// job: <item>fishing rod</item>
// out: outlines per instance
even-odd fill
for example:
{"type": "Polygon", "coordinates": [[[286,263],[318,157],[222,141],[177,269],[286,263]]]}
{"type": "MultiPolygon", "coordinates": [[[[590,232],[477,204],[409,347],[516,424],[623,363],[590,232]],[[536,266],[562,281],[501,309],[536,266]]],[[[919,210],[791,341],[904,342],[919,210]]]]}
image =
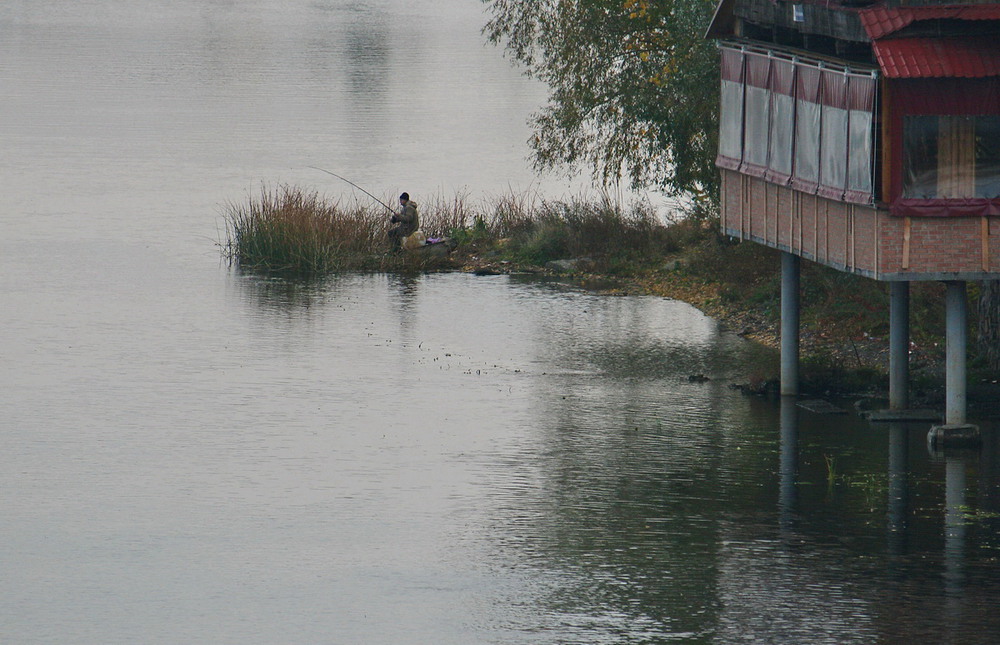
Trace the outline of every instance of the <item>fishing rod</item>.
{"type": "Polygon", "coordinates": [[[325,173],[335,177],[349,184],[369,196],[392,213],[395,214],[395,210],[376,197],[371,193],[347,179],[333,172],[314,166],[308,166],[308,168],[314,169],[325,173]]]}

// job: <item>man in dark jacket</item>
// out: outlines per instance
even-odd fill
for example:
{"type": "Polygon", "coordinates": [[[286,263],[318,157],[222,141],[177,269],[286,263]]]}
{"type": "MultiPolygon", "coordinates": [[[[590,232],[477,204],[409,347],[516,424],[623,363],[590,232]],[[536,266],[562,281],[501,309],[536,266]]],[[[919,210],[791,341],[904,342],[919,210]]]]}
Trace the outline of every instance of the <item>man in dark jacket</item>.
{"type": "Polygon", "coordinates": [[[419,227],[419,219],[416,204],[409,199],[408,193],[404,192],[400,195],[399,201],[400,207],[398,212],[391,217],[391,223],[399,224],[388,231],[389,240],[393,250],[397,250],[401,248],[403,238],[407,237],[416,231],[419,227]]]}

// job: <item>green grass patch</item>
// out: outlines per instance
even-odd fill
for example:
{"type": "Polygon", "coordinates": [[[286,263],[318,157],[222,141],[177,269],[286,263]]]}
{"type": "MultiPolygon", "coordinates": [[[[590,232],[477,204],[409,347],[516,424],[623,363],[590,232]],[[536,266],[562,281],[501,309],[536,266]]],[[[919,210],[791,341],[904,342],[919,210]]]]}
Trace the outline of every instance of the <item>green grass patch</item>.
{"type": "MultiPolygon", "coordinates": [[[[649,206],[636,206],[626,212],[606,197],[596,200],[545,201],[530,193],[494,196],[474,205],[462,193],[446,199],[437,197],[418,204],[423,232],[430,236],[446,236],[455,241],[462,257],[480,253],[519,264],[540,266],[552,260],[589,257],[592,269],[625,275],[681,248],[682,240],[691,237],[691,230],[682,225],[667,226],[649,206]]],[[[265,188],[243,204],[227,204],[224,213],[228,240],[222,245],[226,256],[242,269],[260,272],[312,275],[352,270],[393,270],[450,268],[448,263],[411,253],[391,254],[387,238],[389,215],[383,207],[358,204],[346,206],[324,200],[317,193],[290,186],[280,186],[274,190],[265,188]]]]}
{"type": "MultiPolygon", "coordinates": [[[[775,329],[780,317],[780,252],[757,244],[737,241],[718,234],[717,221],[701,213],[666,222],[646,203],[623,207],[607,196],[548,201],[531,192],[495,195],[474,203],[465,194],[417,199],[423,233],[429,236],[447,236],[457,244],[454,253],[440,256],[417,252],[392,253],[388,243],[389,213],[380,204],[332,202],[313,192],[292,186],[280,186],[252,196],[244,203],[225,206],[226,239],[221,245],[227,258],[244,271],[312,276],[348,271],[408,272],[446,270],[487,265],[527,268],[545,266],[549,261],[587,258],[575,270],[630,281],[650,291],[684,299],[721,318],[735,313],[740,328],[755,332],[775,329]]],[[[858,348],[888,336],[888,285],[810,262],[802,262],[802,328],[816,340],[813,353],[804,357],[801,374],[806,385],[840,392],[884,388],[884,376],[858,348]]],[[[914,386],[919,387],[922,367],[935,368],[943,351],[943,285],[932,282],[911,284],[911,337],[915,348],[911,358],[914,386]]]]}

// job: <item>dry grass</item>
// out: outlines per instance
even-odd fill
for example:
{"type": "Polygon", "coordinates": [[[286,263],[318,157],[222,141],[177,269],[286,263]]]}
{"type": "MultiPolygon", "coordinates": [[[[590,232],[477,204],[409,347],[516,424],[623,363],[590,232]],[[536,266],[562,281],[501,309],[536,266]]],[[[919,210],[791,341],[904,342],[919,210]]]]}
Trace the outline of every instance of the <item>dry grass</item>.
{"type": "Polygon", "coordinates": [[[262,188],[259,196],[250,198],[248,204],[228,204],[225,214],[228,239],[224,246],[227,257],[242,268],[268,272],[323,273],[352,267],[360,259],[380,251],[386,231],[385,218],[378,210],[357,206],[346,208],[324,202],[316,192],[310,193],[288,186],[281,186],[274,190],[262,188]]]}
{"type": "MultiPolygon", "coordinates": [[[[517,263],[540,265],[550,260],[589,256],[606,270],[624,261],[634,262],[641,257],[659,257],[677,247],[676,233],[659,221],[651,209],[639,207],[625,213],[607,197],[596,200],[545,201],[530,193],[495,195],[473,205],[466,194],[432,198],[420,203],[421,228],[428,236],[448,236],[467,252],[477,252],[484,248],[517,263]]],[[[444,268],[440,259],[421,258],[418,254],[391,254],[387,239],[388,215],[383,207],[329,203],[315,193],[291,186],[280,186],[274,190],[263,188],[245,204],[228,204],[225,210],[227,241],[222,245],[228,258],[243,269],[261,272],[278,272],[308,275],[350,270],[396,270],[444,268]]]]}
{"type": "MultiPolygon", "coordinates": [[[[779,253],[756,244],[734,244],[717,235],[710,222],[693,218],[665,224],[650,208],[639,205],[626,212],[607,198],[546,201],[531,193],[497,195],[473,204],[465,193],[420,201],[421,229],[430,236],[449,236],[458,246],[452,256],[390,251],[387,236],[389,217],[382,205],[329,203],[317,194],[287,185],[273,190],[263,189],[244,204],[229,204],[224,211],[228,239],[221,245],[227,258],[243,270],[311,276],[343,271],[391,271],[404,272],[474,268],[542,266],[550,260],[587,257],[586,271],[621,277],[645,291],[686,300],[764,343],[776,336],[779,307],[779,253]]],[[[803,341],[806,353],[820,358],[819,367],[880,367],[881,353],[861,351],[870,346],[882,349],[887,331],[887,298],[883,284],[809,263],[803,267],[803,341]]],[[[943,321],[940,284],[914,285],[910,304],[916,364],[938,365],[943,321]]]]}

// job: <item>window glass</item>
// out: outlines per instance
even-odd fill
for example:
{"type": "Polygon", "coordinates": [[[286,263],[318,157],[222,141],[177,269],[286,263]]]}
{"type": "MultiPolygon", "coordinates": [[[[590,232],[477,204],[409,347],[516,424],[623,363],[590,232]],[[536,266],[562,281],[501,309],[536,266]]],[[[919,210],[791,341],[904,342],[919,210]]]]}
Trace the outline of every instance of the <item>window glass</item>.
{"type": "Polygon", "coordinates": [[[851,110],[849,116],[849,133],[848,190],[871,193],[873,189],[872,162],[872,113],[860,110],[851,110]]]}
{"type": "Polygon", "coordinates": [[[815,185],[819,179],[819,153],[821,112],[820,107],[817,103],[803,100],[796,100],[797,111],[796,118],[794,147],[795,151],[795,177],[807,183],[815,185]]]}
{"type": "Polygon", "coordinates": [[[757,166],[763,167],[767,165],[769,122],[769,93],[767,89],[748,85],[746,89],[746,119],[744,149],[744,161],[757,166]]]}
{"type": "Polygon", "coordinates": [[[769,166],[772,171],[786,179],[791,175],[792,163],[795,101],[793,97],[785,94],[773,94],[772,99],[772,111],[770,127],[770,149],[769,166]]]}
{"type": "Polygon", "coordinates": [[[951,199],[973,197],[975,190],[975,125],[973,117],[953,116],[939,116],[938,121],[938,154],[937,195],[942,198],[951,199]]]}
{"type": "Polygon", "coordinates": [[[822,146],[820,184],[835,190],[843,190],[846,185],[846,167],[848,147],[848,110],[837,108],[824,105],[822,109],[822,146]]]}
{"type": "Polygon", "coordinates": [[[913,199],[956,199],[1000,197],[1000,116],[974,116],[952,115],[937,116],[912,115],[904,117],[903,146],[903,197],[913,199]]]}
{"type": "Polygon", "coordinates": [[[976,173],[976,196],[983,198],[1000,198],[1000,116],[980,116],[976,118],[975,133],[975,141],[976,151],[975,155],[976,173]]]}
{"type": "Polygon", "coordinates": [[[720,155],[737,160],[742,158],[743,91],[743,84],[735,82],[723,80],[721,86],[720,131],[719,151],[720,155]]]}
{"type": "Polygon", "coordinates": [[[936,197],[937,187],[937,116],[905,116],[904,121],[903,144],[903,194],[904,198],[931,199],[936,197]]]}

